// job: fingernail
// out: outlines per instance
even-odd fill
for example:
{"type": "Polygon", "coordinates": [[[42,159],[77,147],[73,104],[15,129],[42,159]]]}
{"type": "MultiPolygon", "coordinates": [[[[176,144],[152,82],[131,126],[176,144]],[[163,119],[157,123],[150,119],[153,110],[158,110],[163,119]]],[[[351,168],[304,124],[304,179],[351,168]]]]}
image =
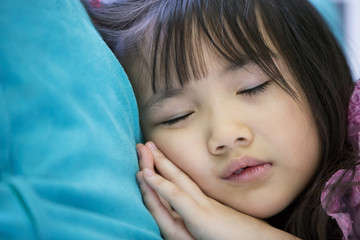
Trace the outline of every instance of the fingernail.
{"type": "Polygon", "coordinates": [[[152,150],[157,150],[157,148],[155,144],[156,143],[154,143],[150,141],[150,143],[149,141],[146,145],[152,150]]]}
{"type": "Polygon", "coordinates": [[[147,168],[143,170],[145,176],[150,177],[154,176],[154,172],[151,170],[147,168]]]}

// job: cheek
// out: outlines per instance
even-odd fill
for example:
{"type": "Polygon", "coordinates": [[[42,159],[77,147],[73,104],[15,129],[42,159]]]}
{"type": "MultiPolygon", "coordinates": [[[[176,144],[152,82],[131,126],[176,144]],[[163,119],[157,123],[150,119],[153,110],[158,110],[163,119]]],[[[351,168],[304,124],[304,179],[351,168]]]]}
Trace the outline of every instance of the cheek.
{"type": "Polygon", "coordinates": [[[202,163],[199,161],[205,159],[201,152],[202,147],[200,146],[201,142],[194,134],[188,135],[181,133],[177,133],[174,131],[168,134],[162,131],[158,131],[151,134],[149,139],[155,142],[164,155],[182,170],[192,177],[193,173],[198,172],[200,167],[202,163]]]}
{"type": "Polygon", "coordinates": [[[278,118],[278,127],[272,128],[278,133],[278,137],[275,137],[273,142],[283,155],[282,157],[287,165],[299,173],[304,174],[304,178],[312,176],[315,171],[316,170],[320,160],[320,140],[315,122],[311,115],[309,108],[304,107],[300,107],[294,102],[284,106],[277,114],[278,118]]]}

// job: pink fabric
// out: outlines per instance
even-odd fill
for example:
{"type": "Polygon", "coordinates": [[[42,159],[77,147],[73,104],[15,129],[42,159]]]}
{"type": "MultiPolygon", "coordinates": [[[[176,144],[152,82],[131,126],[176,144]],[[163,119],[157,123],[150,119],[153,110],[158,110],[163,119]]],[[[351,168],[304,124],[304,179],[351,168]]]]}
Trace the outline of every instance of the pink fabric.
{"type": "MultiPolygon", "coordinates": [[[[347,209],[351,209],[355,210],[355,214],[360,215],[360,186],[358,185],[353,187],[349,197],[350,201],[350,206],[343,207],[340,199],[334,197],[328,200],[327,198],[331,187],[343,174],[344,176],[342,180],[344,182],[349,182],[352,172],[346,171],[342,169],[336,172],[330,179],[326,184],[325,188],[321,196],[321,200],[322,204],[328,215],[334,218],[337,222],[343,233],[343,239],[348,240],[352,239],[353,233],[352,227],[353,225],[353,221],[347,209]]],[[[356,84],[356,85],[350,101],[348,112],[348,120],[349,124],[348,129],[348,135],[354,145],[358,150],[360,158],[360,151],[359,153],[360,145],[360,80],[356,84]]],[[[354,178],[351,182],[360,182],[360,165],[357,164],[354,178]]],[[[333,196],[337,196],[336,192],[340,192],[337,190],[333,196]]]]}

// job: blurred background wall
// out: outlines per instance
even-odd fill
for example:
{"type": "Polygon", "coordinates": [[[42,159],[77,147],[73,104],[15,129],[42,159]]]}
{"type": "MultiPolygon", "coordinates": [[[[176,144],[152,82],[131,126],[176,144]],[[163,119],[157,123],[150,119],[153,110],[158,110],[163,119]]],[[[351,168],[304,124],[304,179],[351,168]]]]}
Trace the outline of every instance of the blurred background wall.
{"type": "Polygon", "coordinates": [[[360,79],[360,0],[332,0],[337,6],[340,12],[342,20],[343,26],[343,31],[345,43],[345,48],[347,52],[350,64],[352,68],[355,79],[360,79]]]}

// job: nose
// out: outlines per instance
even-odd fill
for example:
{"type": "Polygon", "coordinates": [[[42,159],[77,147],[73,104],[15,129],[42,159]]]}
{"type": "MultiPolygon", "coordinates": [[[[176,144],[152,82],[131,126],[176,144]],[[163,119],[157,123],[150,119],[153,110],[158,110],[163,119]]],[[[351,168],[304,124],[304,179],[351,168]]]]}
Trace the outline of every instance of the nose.
{"type": "Polygon", "coordinates": [[[211,127],[210,134],[208,141],[208,147],[210,152],[215,155],[219,155],[223,154],[232,149],[239,147],[246,147],[250,145],[253,140],[253,134],[249,126],[241,122],[237,122],[235,120],[231,122],[226,122],[224,121],[220,122],[218,121],[211,127]]]}

